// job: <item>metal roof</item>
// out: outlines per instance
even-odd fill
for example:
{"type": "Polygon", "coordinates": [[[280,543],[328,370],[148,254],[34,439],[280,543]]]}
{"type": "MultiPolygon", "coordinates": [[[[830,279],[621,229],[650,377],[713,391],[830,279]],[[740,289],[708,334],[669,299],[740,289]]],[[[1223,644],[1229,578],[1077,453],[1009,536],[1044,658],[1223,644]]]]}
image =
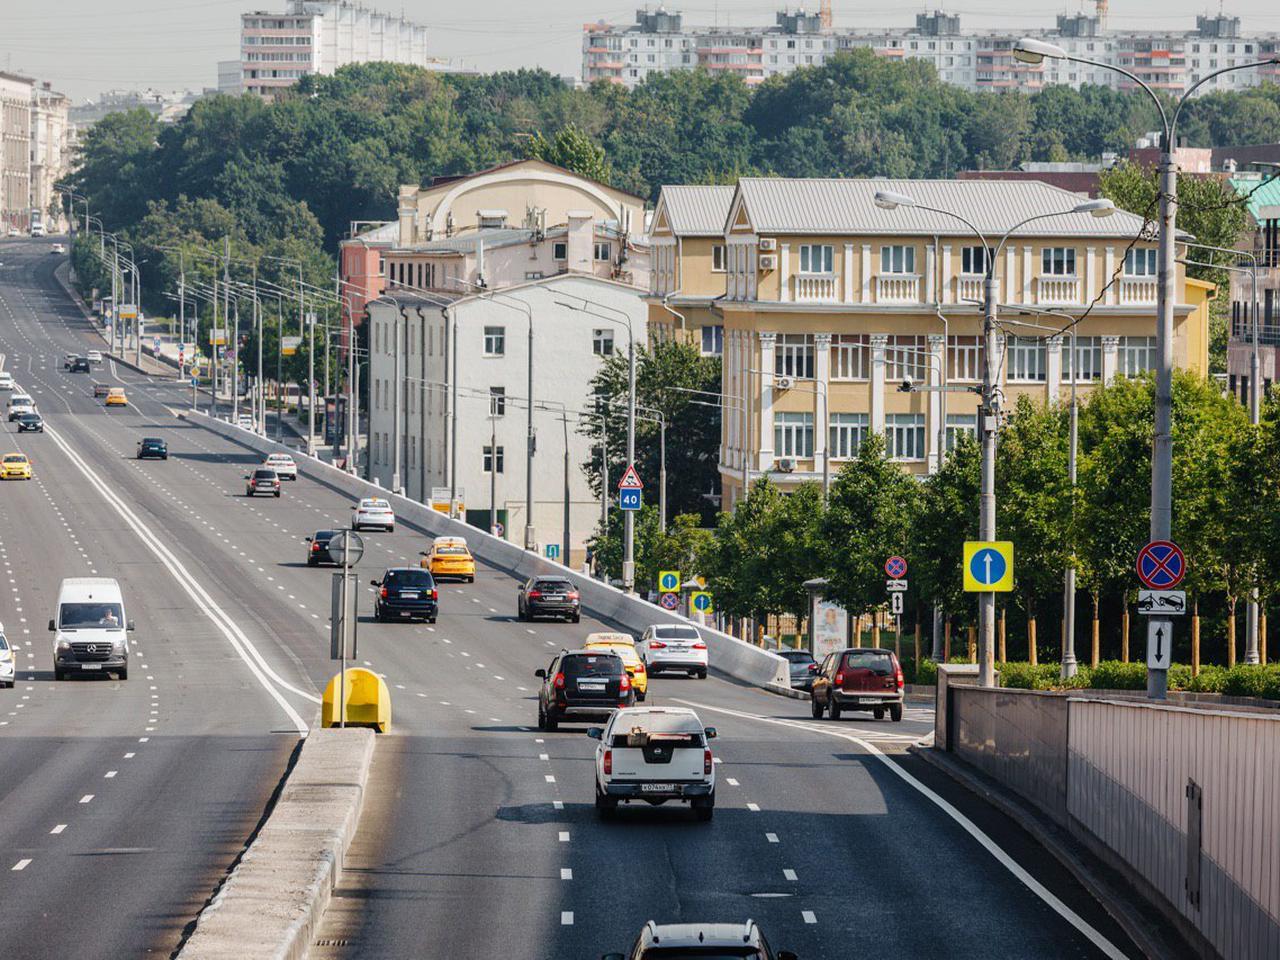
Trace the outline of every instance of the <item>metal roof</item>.
{"type": "MultiPolygon", "coordinates": [[[[910,195],[917,203],[952,211],[973,222],[986,236],[998,238],[1014,225],[1030,217],[1069,210],[1088,199],[1039,181],[742,178],[737,185],[756,233],[902,235],[973,235],[963,223],[950,217],[917,208],[882,209],[873,202],[877,190],[910,195]]],[[[1019,228],[1017,236],[1067,237],[1076,236],[1131,238],[1141,230],[1144,221],[1134,214],[1119,210],[1108,217],[1096,217],[1088,213],[1060,215],[1019,228]]]]}
{"type": "Polygon", "coordinates": [[[1246,205],[1255,221],[1262,221],[1261,208],[1268,206],[1280,206],[1280,177],[1273,177],[1265,180],[1258,178],[1231,178],[1229,182],[1232,188],[1245,199],[1246,205]]]}
{"type": "Polygon", "coordinates": [[[673,233],[678,236],[723,236],[726,221],[736,188],[731,185],[665,185],[661,188],[660,203],[665,205],[673,233]]]}

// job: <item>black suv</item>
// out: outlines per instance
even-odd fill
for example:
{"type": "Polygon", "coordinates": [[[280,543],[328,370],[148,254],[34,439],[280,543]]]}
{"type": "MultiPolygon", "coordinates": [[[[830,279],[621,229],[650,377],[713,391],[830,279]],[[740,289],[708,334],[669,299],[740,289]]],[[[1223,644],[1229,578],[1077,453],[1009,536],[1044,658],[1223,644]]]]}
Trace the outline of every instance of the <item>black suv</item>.
{"type": "Polygon", "coordinates": [[[44,424],[41,414],[34,412],[19,414],[16,419],[18,426],[18,432],[44,432],[44,424]]]}
{"type": "Polygon", "coordinates": [[[91,372],[91,365],[89,360],[84,357],[78,357],[71,361],[69,369],[71,373],[87,373],[91,372]]]}
{"type": "Polygon", "coordinates": [[[166,441],[159,438],[143,438],[138,441],[136,455],[136,459],[156,458],[167,460],[168,454],[166,441]]]}
{"type": "Polygon", "coordinates": [[[438,595],[435,582],[430,572],[416,567],[387,568],[381,580],[372,580],[371,584],[378,589],[375,601],[374,613],[376,621],[383,622],[393,619],[409,619],[420,618],[435,624],[438,613],[438,595]]]}
{"type": "Polygon", "coordinates": [[[522,621],[532,620],[540,616],[557,617],[575,623],[580,622],[580,599],[577,585],[562,576],[535,576],[518,587],[518,619],[522,621]]]}
{"type": "Polygon", "coordinates": [[[315,566],[334,563],[328,551],[329,543],[335,534],[334,530],[319,530],[312,536],[305,539],[309,544],[307,555],[307,566],[315,566]]]}
{"type": "Polygon", "coordinates": [[[555,730],[560,721],[605,719],[616,709],[634,706],[635,695],[622,659],[615,654],[598,651],[563,651],[554,658],[548,668],[535,670],[535,676],[543,680],[539,692],[538,725],[541,730],[555,730]]]}

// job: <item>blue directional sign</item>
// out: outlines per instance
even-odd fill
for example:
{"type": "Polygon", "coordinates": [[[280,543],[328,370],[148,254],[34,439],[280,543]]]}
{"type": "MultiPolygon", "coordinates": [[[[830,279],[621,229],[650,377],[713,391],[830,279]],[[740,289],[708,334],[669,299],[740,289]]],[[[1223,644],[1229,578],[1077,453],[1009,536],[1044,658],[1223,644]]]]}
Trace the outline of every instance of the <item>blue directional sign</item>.
{"type": "Polygon", "coordinates": [[[963,572],[964,590],[970,592],[1006,592],[1011,590],[1013,585],[1013,544],[1008,541],[970,541],[964,543],[964,563],[963,572]]]}
{"type": "Polygon", "coordinates": [[[642,502],[642,490],[638,488],[623,488],[619,490],[619,506],[621,510],[640,511],[642,502]]]}
{"type": "Polygon", "coordinates": [[[559,544],[546,544],[544,548],[546,559],[556,560],[559,558],[560,548],[559,544]]]}

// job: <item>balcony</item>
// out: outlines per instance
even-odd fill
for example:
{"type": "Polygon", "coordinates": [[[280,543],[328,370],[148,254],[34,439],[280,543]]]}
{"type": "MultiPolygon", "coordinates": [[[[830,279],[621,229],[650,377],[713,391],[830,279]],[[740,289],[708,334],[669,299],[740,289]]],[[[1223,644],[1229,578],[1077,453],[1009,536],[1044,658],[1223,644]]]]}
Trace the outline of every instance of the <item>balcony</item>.
{"type": "Polygon", "coordinates": [[[1042,276],[1038,278],[1037,304],[1056,305],[1076,304],[1080,303],[1080,281],[1078,277],[1068,276],[1042,276]]]}
{"type": "Polygon", "coordinates": [[[984,298],[984,279],[980,276],[960,276],[957,281],[957,301],[962,302],[982,302],[984,298]]]}
{"type": "Polygon", "coordinates": [[[794,284],[793,289],[795,302],[835,302],[839,300],[839,296],[836,276],[832,274],[803,274],[794,276],[794,284]]]}
{"type": "Polygon", "coordinates": [[[1119,286],[1119,304],[1124,305],[1152,305],[1156,303],[1158,283],[1156,277],[1122,277],[1119,286]]]}
{"type": "Polygon", "coordinates": [[[876,302],[889,304],[898,303],[920,303],[919,287],[920,277],[915,274],[881,274],[876,277],[876,302]]]}

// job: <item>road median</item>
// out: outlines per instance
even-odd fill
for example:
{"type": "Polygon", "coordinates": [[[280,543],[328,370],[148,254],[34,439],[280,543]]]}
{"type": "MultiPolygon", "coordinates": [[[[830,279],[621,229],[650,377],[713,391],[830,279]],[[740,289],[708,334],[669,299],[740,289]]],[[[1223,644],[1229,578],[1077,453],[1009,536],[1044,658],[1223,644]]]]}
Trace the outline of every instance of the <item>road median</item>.
{"type": "Polygon", "coordinates": [[[267,960],[299,960],[306,955],[340,875],[345,855],[357,829],[377,736],[369,729],[316,729],[309,734],[269,816],[235,868],[197,920],[194,931],[178,953],[179,960],[228,960],[252,957],[267,960]]]}

